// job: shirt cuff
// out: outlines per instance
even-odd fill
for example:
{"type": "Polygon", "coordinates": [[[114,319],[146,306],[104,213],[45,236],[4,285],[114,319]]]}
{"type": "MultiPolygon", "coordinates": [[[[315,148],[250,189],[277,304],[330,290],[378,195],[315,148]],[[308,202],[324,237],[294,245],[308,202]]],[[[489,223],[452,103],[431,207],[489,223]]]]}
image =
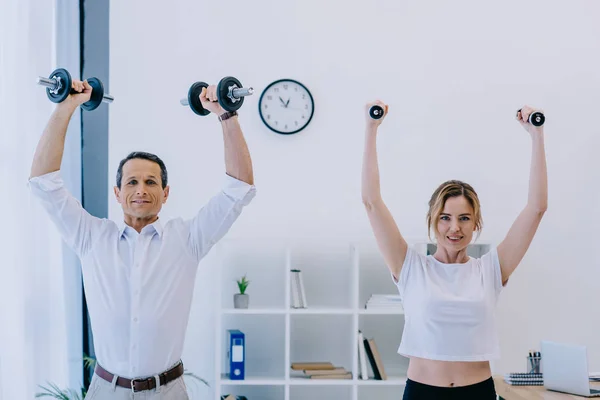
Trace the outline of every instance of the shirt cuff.
{"type": "Polygon", "coordinates": [[[243,205],[249,204],[251,200],[255,197],[256,193],[256,187],[229,175],[225,173],[222,189],[225,194],[236,201],[241,201],[243,205]]]}
{"type": "Polygon", "coordinates": [[[31,188],[36,189],[47,192],[56,190],[61,188],[64,186],[64,182],[62,178],[61,172],[62,171],[58,170],[28,179],[28,186],[31,188]]]}

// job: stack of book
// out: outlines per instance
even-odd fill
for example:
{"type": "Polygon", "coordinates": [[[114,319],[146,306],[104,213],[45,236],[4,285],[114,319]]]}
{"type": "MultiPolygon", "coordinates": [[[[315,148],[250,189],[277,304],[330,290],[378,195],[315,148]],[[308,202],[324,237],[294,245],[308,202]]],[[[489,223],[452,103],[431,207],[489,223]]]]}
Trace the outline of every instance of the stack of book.
{"type": "Polygon", "coordinates": [[[292,370],[298,372],[291,377],[300,377],[310,379],[352,379],[352,373],[344,368],[337,366],[330,362],[322,362],[300,362],[292,363],[291,368],[292,370]]]}
{"type": "Polygon", "coordinates": [[[387,380],[387,375],[380,355],[376,345],[374,339],[367,339],[359,329],[358,334],[358,352],[360,375],[363,380],[369,380],[368,366],[373,373],[374,380],[387,380]]]}
{"type": "Polygon", "coordinates": [[[307,304],[303,281],[301,270],[296,269],[292,269],[290,272],[291,296],[291,308],[307,308],[307,304]]]}
{"type": "Polygon", "coordinates": [[[543,386],[543,373],[509,373],[504,375],[504,381],[510,385],[527,386],[543,386]]]}
{"type": "Polygon", "coordinates": [[[402,311],[403,309],[401,297],[398,295],[372,294],[368,300],[365,305],[365,309],[378,310],[386,309],[387,310],[395,310],[402,311]]]}

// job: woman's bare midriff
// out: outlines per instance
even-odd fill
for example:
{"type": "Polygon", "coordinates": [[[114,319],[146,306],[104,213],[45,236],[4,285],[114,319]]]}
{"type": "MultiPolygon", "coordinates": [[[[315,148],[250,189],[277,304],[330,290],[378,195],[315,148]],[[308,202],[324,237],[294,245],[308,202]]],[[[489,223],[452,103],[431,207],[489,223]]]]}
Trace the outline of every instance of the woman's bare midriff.
{"type": "Polygon", "coordinates": [[[416,382],[432,386],[449,387],[455,387],[472,385],[486,380],[491,377],[491,369],[488,361],[468,362],[440,361],[411,357],[407,374],[408,378],[416,382]]]}

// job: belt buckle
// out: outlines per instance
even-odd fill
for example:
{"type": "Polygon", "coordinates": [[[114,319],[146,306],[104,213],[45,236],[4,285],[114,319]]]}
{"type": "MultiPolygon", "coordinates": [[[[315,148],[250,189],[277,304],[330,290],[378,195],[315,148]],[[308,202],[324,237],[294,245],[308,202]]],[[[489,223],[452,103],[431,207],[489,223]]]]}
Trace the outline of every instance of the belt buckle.
{"type": "Polygon", "coordinates": [[[131,387],[132,393],[136,393],[135,388],[135,382],[138,380],[132,379],[131,382],[131,387]]]}

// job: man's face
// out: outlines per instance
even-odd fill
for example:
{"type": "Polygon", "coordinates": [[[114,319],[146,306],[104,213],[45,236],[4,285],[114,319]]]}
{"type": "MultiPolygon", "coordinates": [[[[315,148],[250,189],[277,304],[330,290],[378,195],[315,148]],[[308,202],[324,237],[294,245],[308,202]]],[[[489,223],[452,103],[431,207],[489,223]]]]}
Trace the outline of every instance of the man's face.
{"type": "Polygon", "coordinates": [[[117,200],[121,205],[125,215],[137,219],[152,219],[157,216],[168,197],[169,191],[169,186],[162,190],[161,171],[160,167],[157,163],[144,159],[131,159],[123,165],[121,188],[115,187],[115,193],[117,200]]]}

